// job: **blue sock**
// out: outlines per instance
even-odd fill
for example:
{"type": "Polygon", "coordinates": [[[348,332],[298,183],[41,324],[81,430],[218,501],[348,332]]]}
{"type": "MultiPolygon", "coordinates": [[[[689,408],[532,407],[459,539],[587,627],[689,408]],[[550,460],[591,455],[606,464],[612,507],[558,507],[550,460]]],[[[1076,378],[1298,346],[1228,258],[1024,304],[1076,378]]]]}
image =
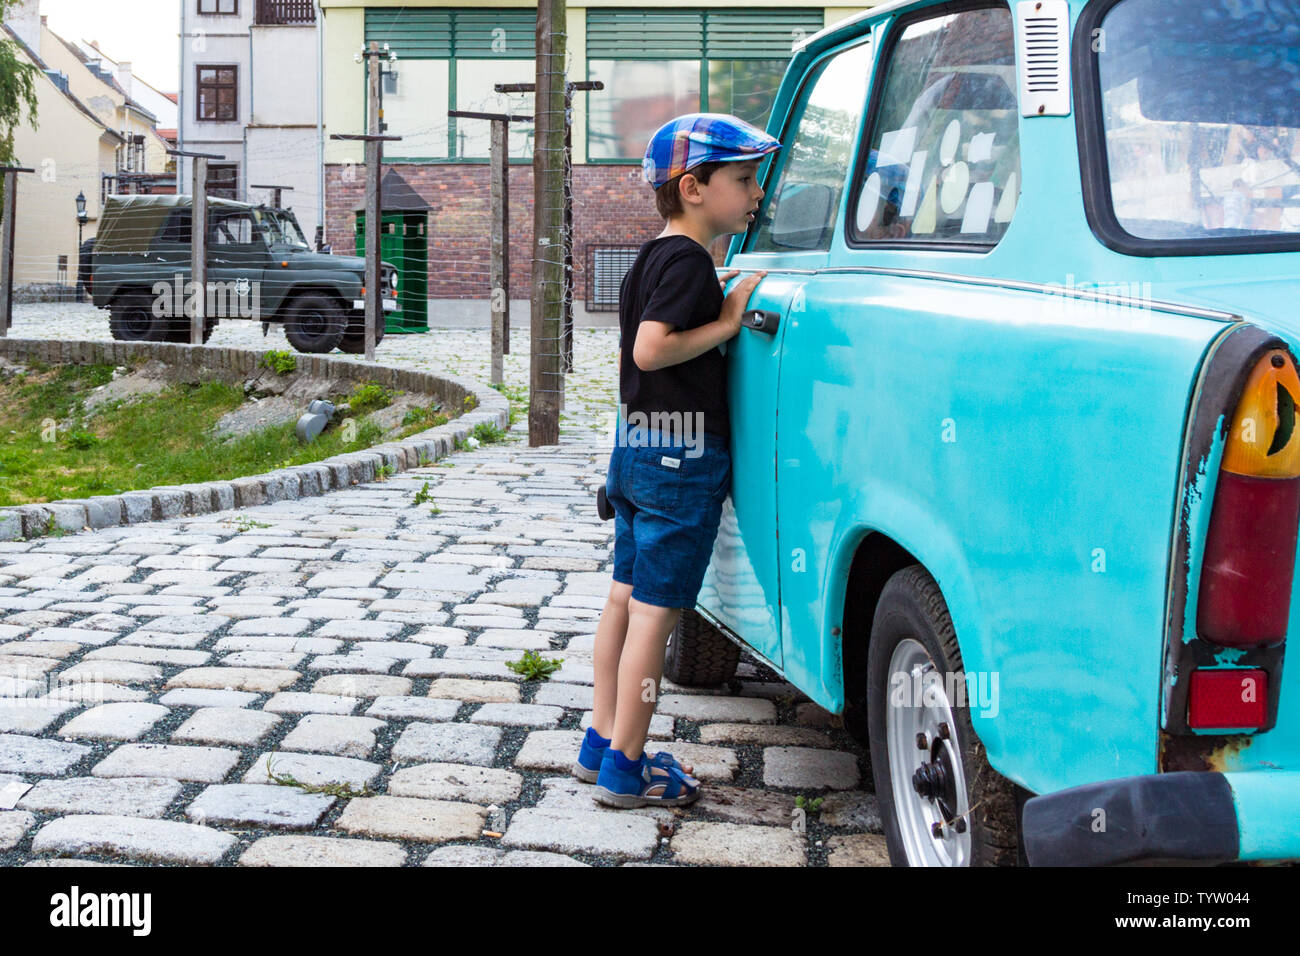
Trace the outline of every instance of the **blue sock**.
{"type": "Polygon", "coordinates": [[[636,771],[640,769],[641,762],[639,757],[636,761],[628,759],[620,750],[611,747],[609,751],[613,757],[617,769],[624,772],[636,771]]]}
{"type": "Polygon", "coordinates": [[[586,743],[592,747],[601,748],[607,747],[611,744],[611,739],[600,736],[594,729],[594,727],[589,727],[586,732],[586,743]]]}

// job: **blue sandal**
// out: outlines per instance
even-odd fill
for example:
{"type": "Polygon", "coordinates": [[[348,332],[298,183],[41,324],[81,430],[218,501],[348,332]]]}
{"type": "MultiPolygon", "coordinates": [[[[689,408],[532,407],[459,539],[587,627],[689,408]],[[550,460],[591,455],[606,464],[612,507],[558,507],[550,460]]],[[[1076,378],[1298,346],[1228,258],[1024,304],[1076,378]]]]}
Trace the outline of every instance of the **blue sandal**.
{"type": "MultiPolygon", "coordinates": [[[[609,747],[593,745],[588,736],[584,736],[577,761],[571,768],[571,772],[574,777],[586,783],[596,783],[598,779],[602,760],[609,747]]],[[[668,752],[657,752],[648,758],[653,765],[661,768],[673,767],[685,774],[684,767],[668,752]]]]}
{"type": "Polygon", "coordinates": [[[693,803],[699,796],[700,780],[686,773],[670,753],[660,752],[649,758],[643,751],[637,769],[627,771],[619,770],[610,747],[602,761],[594,795],[595,800],[605,805],[620,808],[635,808],[651,805],[679,806],[693,803]]]}
{"type": "Polygon", "coordinates": [[[586,734],[583,739],[578,758],[572,768],[572,775],[583,782],[593,783],[597,781],[601,764],[605,753],[609,750],[609,745],[601,746],[593,745],[590,741],[590,734],[586,734]]]}

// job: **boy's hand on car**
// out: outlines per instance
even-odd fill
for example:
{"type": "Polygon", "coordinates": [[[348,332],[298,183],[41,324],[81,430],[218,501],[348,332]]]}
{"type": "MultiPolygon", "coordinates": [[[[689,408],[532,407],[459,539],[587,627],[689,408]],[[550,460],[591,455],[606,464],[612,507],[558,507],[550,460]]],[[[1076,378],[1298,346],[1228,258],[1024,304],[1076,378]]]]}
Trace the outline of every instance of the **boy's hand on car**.
{"type": "MultiPolygon", "coordinates": [[[[767,272],[764,270],[753,273],[740,281],[725,297],[719,319],[728,329],[728,338],[738,334],[741,327],[741,319],[751,295],[760,281],[766,276],[767,272]]],[[[722,278],[725,286],[726,281],[738,273],[733,272],[722,278]]]]}

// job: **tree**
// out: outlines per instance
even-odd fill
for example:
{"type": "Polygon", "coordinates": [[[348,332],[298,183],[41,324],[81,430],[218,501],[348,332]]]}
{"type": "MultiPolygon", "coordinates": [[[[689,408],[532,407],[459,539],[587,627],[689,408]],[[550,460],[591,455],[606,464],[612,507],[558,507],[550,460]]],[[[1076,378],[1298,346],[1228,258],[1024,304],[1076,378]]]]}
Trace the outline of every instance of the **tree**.
{"type": "MultiPolygon", "coordinates": [[[[36,66],[24,59],[17,45],[6,33],[0,32],[0,165],[15,165],[14,146],[14,131],[23,121],[24,111],[33,129],[37,126],[36,66]]],[[[21,0],[0,0],[0,20],[4,17],[21,0]]],[[[0,182],[0,201],[3,201],[3,186],[0,182]]]]}

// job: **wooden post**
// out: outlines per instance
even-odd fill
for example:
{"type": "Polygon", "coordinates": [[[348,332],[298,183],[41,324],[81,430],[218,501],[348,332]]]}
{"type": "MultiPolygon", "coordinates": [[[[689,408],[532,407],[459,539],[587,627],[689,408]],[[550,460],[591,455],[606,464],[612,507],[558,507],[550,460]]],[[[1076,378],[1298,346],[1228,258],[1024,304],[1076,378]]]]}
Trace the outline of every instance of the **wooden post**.
{"type": "Polygon", "coordinates": [[[195,304],[190,317],[190,345],[202,345],[206,317],[207,292],[206,253],[207,197],[206,193],[207,163],[208,159],[223,159],[221,155],[169,149],[167,154],[179,157],[190,157],[193,161],[192,173],[193,179],[191,193],[191,288],[197,293],[193,297],[195,304]]]}
{"type": "MultiPolygon", "coordinates": [[[[379,139],[366,139],[366,161],[367,169],[365,247],[366,255],[365,278],[365,360],[373,363],[378,324],[385,321],[382,309],[381,287],[380,248],[382,205],[380,171],[382,145],[379,139]]],[[[379,60],[380,53],[378,41],[370,41],[366,59],[368,70],[368,98],[369,136],[380,135],[382,118],[380,104],[382,70],[379,60]]]]}
{"type": "Polygon", "coordinates": [[[508,349],[507,339],[509,326],[509,266],[507,122],[503,120],[491,120],[491,173],[490,197],[491,201],[491,263],[490,267],[491,311],[491,358],[490,381],[493,385],[503,382],[503,355],[508,349]]]}
{"type": "MultiPolygon", "coordinates": [[[[492,383],[501,383],[501,356],[510,352],[509,305],[509,184],[508,123],[530,121],[532,116],[453,110],[448,112],[449,118],[471,118],[491,121],[490,180],[490,254],[489,297],[492,383]]],[[[496,92],[518,92],[520,87],[532,90],[533,84],[495,84],[496,92]]]]}
{"type": "Polygon", "coordinates": [[[0,219],[0,335],[7,336],[12,323],[12,304],[17,178],[17,169],[4,169],[4,193],[2,219],[0,219]]]}
{"type": "Polygon", "coordinates": [[[534,244],[532,270],[529,435],[530,447],[559,444],[559,411],[562,406],[564,380],[560,351],[563,285],[563,207],[565,203],[563,159],[565,28],[566,0],[538,0],[536,27],[536,93],[534,153],[534,244]]]}
{"type": "Polygon", "coordinates": [[[206,315],[206,250],[207,198],[206,193],[207,157],[197,156],[193,160],[191,258],[191,278],[196,294],[193,298],[195,305],[190,318],[190,345],[201,345],[206,315]]]}

